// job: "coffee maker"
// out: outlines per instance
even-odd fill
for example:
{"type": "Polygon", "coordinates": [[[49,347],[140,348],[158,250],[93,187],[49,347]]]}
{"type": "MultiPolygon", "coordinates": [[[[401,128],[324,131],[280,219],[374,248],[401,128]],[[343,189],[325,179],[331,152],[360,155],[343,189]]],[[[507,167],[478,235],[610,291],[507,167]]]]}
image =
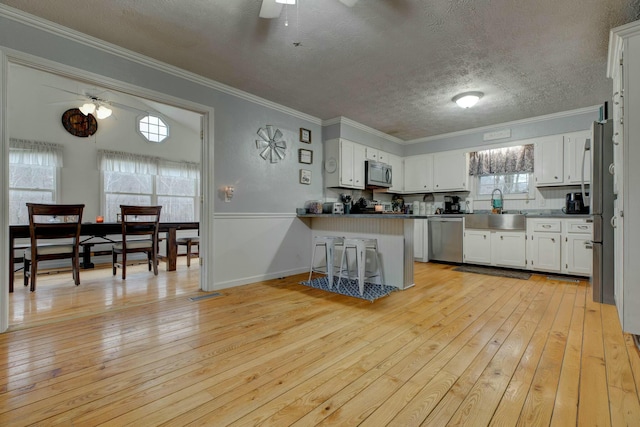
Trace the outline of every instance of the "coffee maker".
{"type": "Polygon", "coordinates": [[[582,193],[576,192],[568,193],[566,195],[565,209],[564,207],[563,211],[564,213],[569,214],[578,214],[589,213],[589,207],[584,205],[583,197],[582,193]]]}
{"type": "Polygon", "coordinates": [[[460,197],[456,196],[446,196],[444,197],[445,203],[445,209],[444,213],[449,214],[461,213],[460,206],[460,197]]]}

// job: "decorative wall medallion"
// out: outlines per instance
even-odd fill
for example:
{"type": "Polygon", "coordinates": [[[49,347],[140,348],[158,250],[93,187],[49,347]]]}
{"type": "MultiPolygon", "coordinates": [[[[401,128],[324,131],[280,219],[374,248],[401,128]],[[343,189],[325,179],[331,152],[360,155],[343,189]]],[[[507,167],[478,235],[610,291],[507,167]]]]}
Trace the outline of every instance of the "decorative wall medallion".
{"type": "Polygon", "coordinates": [[[261,128],[256,132],[261,138],[261,140],[256,140],[256,147],[261,151],[260,155],[263,159],[268,160],[272,163],[276,163],[285,158],[286,150],[286,142],[282,139],[283,135],[279,129],[273,130],[273,125],[266,125],[265,128],[261,128]]]}
{"type": "Polygon", "coordinates": [[[71,134],[78,137],[88,137],[94,134],[97,130],[98,126],[97,121],[93,115],[89,114],[85,116],[77,107],[64,112],[61,119],[64,128],[71,134]]]}

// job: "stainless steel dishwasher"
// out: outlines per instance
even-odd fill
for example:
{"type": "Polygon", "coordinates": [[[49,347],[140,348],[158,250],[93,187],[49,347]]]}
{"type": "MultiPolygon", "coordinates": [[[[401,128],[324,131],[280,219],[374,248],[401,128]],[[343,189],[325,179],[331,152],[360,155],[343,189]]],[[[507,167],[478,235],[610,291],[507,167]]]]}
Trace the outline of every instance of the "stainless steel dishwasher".
{"type": "Polygon", "coordinates": [[[441,216],[439,217],[431,217],[428,219],[429,235],[429,260],[463,263],[463,217],[453,217],[441,216]]]}

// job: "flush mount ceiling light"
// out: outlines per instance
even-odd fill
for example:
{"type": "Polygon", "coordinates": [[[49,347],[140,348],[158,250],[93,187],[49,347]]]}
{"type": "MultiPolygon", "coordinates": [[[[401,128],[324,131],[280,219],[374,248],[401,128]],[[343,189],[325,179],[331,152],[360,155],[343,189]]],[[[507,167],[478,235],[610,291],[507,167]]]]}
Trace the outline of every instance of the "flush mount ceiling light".
{"type": "Polygon", "coordinates": [[[462,108],[469,108],[474,106],[484,94],[481,92],[467,92],[456,95],[452,99],[455,103],[462,108]]]}
{"type": "Polygon", "coordinates": [[[296,0],[275,0],[276,3],[285,4],[296,4],[296,0]]]}

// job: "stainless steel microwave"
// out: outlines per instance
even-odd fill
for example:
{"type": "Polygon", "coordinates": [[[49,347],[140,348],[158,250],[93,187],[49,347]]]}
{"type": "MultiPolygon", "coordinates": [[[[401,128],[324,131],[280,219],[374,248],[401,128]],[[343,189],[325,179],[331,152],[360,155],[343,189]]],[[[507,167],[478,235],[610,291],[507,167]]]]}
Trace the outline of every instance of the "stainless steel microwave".
{"type": "Polygon", "coordinates": [[[371,161],[365,161],[365,177],[366,187],[383,188],[391,187],[392,183],[392,169],[391,165],[379,162],[371,161]]]}

